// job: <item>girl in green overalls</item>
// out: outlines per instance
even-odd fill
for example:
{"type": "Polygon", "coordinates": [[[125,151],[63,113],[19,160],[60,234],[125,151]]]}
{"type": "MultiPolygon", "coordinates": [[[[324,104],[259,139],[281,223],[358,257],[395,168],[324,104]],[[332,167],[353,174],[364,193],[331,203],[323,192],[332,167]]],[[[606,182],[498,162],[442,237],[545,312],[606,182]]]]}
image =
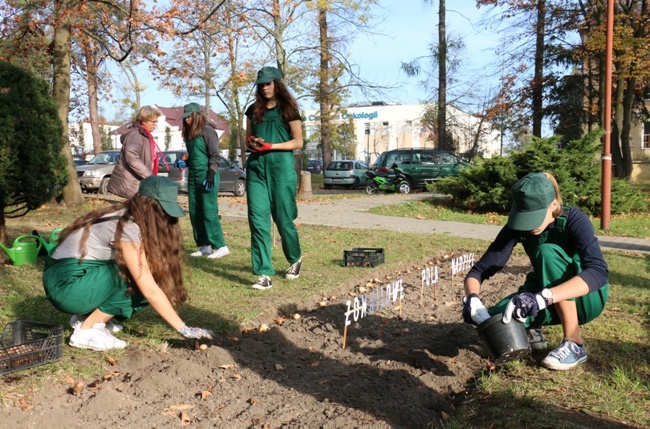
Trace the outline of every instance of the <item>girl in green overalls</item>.
{"type": "Polygon", "coordinates": [[[186,338],[213,338],[214,334],[207,329],[187,327],[177,314],[176,308],[187,299],[187,291],[183,283],[181,252],[181,231],[178,219],[185,214],[177,202],[178,188],[172,181],[164,177],[152,175],[140,181],[138,193],[119,205],[93,211],[80,218],[60,233],[58,245],[47,260],[43,276],[43,284],[48,300],[59,310],[73,315],[70,322],[74,329],[69,344],[74,347],[96,350],[122,349],[127,343],[111,335],[123,327],[111,321],[114,317],[120,320],[127,319],[149,304],[171,326],[186,338]]]}
{"type": "Polygon", "coordinates": [[[564,334],[564,339],[558,348],[549,353],[540,363],[547,368],[557,370],[568,370],[587,361],[587,353],[581,333],[580,326],[591,321],[601,314],[608,299],[608,269],[590,220],[582,211],[574,207],[563,207],[559,189],[553,175],[541,173],[529,173],[512,186],[513,205],[507,223],[487,250],[466,276],[463,315],[465,322],[478,325],[493,315],[502,314],[502,323],[510,323],[513,317],[523,323],[527,329],[532,350],[545,350],[547,346],[541,332],[541,326],[561,324],[564,334]],[[528,274],[525,282],[516,293],[507,297],[488,310],[482,304],[478,295],[481,283],[503,268],[508,261],[512,251],[517,243],[521,243],[530,259],[533,271],[528,274]]]}
{"type": "Polygon", "coordinates": [[[296,99],[292,96],[283,82],[281,73],[276,67],[264,67],[258,73],[256,83],[256,101],[246,110],[247,122],[247,146],[252,152],[247,161],[248,220],[251,233],[251,252],[253,273],[258,275],[258,281],[251,286],[256,289],[265,290],[272,287],[271,275],[275,274],[272,261],[271,217],[278,228],[284,254],[290,265],[285,272],[285,279],[295,279],[299,277],[302,264],[302,254],[298,235],[294,222],[297,217],[296,193],[297,179],[293,150],[302,149],[303,143],[301,118],[296,99]]]}
{"type": "Polygon", "coordinates": [[[188,150],[188,157],[187,164],[189,168],[188,187],[188,198],[190,217],[195,242],[199,249],[190,255],[194,257],[206,256],[211,259],[220,258],[230,253],[226,245],[218,210],[218,193],[220,180],[219,171],[220,160],[218,138],[215,128],[207,121],[201,111],[201,106],[196,103],[191,103],[184,106],[184,120],[182,134],[188,150]]]}

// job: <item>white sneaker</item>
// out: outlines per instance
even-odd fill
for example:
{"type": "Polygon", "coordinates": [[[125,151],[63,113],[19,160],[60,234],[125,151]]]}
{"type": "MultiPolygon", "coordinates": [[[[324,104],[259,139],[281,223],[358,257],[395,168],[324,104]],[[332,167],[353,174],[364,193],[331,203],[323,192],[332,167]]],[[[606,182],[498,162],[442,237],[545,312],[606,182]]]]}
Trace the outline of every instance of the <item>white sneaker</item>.
{"type": "Polygon", "coordinates": [[[229,254],[230,252],[227,246],[223,246],[207,256],[210,259],[215,259],[223,257],[229,254]]]}
{"type": "Polygon", "coordinates": [[[82,329],[79,327],[76,328],[70,338],[69,345],[78,348],[89,349],[99,351],[103,351],[113,349],[122,349],[126,347],[127,343],[114,337],[105,327],[105,323],[97,323],[90,329],[82,329]]]}
{"type": "Polygon", "coordinates": [[[192,257],[197,257],[210,255],[212,253],[212,249],[210,245],[206,245],[201,247],[200,248],[200,249],[192,253],[191,254],[192,257]]]}
{"type": "MultiPolygon", "coordinates": [[[[87,316],[78,315],[76,314],[71,317],[70,322],[70,327],[75,328],[80,327],[85,320],[87,316]]],[[[105,322],[105,327],[109,332],[114,333],[119,332],[123,330],[123,326],[119,324],[115,323],[111,321],[105,322]]]]}

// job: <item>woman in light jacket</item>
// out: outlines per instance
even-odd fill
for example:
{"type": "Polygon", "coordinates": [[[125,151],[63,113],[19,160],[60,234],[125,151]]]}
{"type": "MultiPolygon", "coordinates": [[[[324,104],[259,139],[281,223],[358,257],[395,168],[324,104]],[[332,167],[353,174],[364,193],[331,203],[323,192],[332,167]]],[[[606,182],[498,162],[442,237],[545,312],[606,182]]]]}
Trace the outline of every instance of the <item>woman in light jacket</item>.
{"type": "Polygon", "coordinates": [[[141,180],[153,174],[158,174],[159,149],[151,133],[156,127],[158,119],[162,114],[155,106],[144,106],[138,110],[135,121],[120,138],[122,145],[121,153],[111,176],[107,190],[111,193],[126,198],[130,198],[138,192],[139,184],[141,180]]]}

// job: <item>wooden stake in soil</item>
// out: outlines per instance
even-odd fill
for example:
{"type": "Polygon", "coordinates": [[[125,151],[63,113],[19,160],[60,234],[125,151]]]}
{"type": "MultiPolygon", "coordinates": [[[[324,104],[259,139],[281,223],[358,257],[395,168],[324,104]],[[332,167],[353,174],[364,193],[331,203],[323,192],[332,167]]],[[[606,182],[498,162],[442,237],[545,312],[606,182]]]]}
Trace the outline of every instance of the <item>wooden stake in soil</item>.
{"type": "Polygon", "coordinates": [[[348,326],[347,323],[344,327],[343,338],[343,343],[342,348],[344,349],[346,348],[347,330],[348,326]]]}

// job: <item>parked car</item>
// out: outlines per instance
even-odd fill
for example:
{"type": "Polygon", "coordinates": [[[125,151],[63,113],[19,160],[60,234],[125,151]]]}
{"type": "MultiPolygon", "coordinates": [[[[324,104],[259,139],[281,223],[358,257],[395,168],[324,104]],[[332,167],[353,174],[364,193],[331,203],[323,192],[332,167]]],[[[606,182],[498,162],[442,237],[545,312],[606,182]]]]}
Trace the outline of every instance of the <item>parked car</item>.
{"type": "Polygon", "coordinates": [[[330,162],[324,172],[324,185],[325,189],[331,189],[332,186],[336,185],[343,186],[350,189],[356,189],[360,186],[365,186],[369,176],[365,174],[369,167],[365,162],[356,160],[338,160],[330,162]]]}
{"type": "Polygon", "coordinates": [[[425,188],[427,182],[434,181],[442,177],[453,176],[457,175],[460,170],[469,166],[469,163],[463,160],[450,152],[442,150],[421,148],[411,148],[407,149],[397,149],[384,152],[380,155],[372,166],[372,170],[375,172],[391,174],[390,167],[394,162],[405,173],[410,183],[412,188],[425,188]]]}
{"type": "Polygon", "coordinates": [[[79,165],[83,165],[87,164],[87,162],[82,156],[77,154],[73,154],[72,157],[75,166],[79,165]]]}
{"type": "Polygon", "coordinates": [[[109,181],[114,168],[120,155],[120,150],[107,150],[100,153],[95,156],[87,163],[83,165],[76,165],[75,167],[80,185],[83,191],[96,191],[102,194],[106,194],[109,181]]]}
{"type": "Polygon", "coordinates": [[[323,161],[319,159],[313,159],[308,161],[307,170],[308,171],[312,174],[322,174],[323,172],[323,161]]]}
{"type": "MultiPolygon", "coordinates": [[[[225,158],[221,156],[220,175],[220,180],[219,193],[232,193],[236,196],[243,196],[246,191],[246,174],[239,166],[225,158]]],[[[158,175],[167,177],[176,183],[181,193],[188,193],[188,168],[181,169],[174,167],[174,163],[179,159],[186,159],[187,155],[187,150],[164,151],[165,159],[159,159],[159,170],[158,175]]]]}

